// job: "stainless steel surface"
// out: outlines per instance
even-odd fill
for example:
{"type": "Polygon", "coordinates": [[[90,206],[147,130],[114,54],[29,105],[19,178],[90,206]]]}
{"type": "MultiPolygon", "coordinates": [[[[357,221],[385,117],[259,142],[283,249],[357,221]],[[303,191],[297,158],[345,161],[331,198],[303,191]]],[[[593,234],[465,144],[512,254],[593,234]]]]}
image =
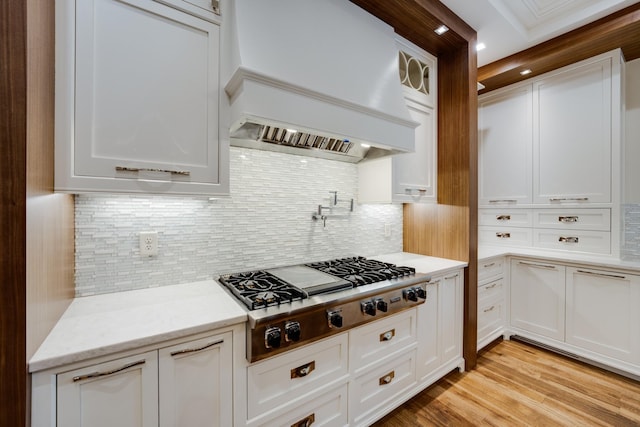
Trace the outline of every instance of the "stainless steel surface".
{"type": "Polygon", "coordinates": [[[150,172],[169,173],[175,175],[190,176],[190,171],[176,170],[157,169],[151,168],[140,168],[130,167],[116,166],[114,170],[121,172],[150,172]]]}
{"type": "Polygon", "coordinates": [[[141,365],[146,363],[145,359],[129,363],[119,368],[108,371],[102,372],[96,372],[84,375],[72,377],[72,381],[75,382],[82,381],[87,379],[96,378],[100,377],[107,376],[123,371],[132,367],[141,365]]]}
{"type": "Polygon", "coordinates": [[[212,347],[224,343],[224,340],[220,340],[205,345],[201,347],[192,349],[185,349],[169,353],[172,357],[173,356],[184,354],[192,353],[201,351],[212,347]]]}
{"type": "Polygon", "coordinates": [[[621,275],[610,274],[599,272],[590,271],[582,270],[578,270],[577,269],[578,273],[586,274],[603,277],[619,279],[626,279],[626,277],[621,275]]]}
{"type": "Polygon", "coordinates": [[[559,216],[558,219],[559,222],[568,223],[573,223],[578,222],[579,217],[577,216],[559,216]]]}

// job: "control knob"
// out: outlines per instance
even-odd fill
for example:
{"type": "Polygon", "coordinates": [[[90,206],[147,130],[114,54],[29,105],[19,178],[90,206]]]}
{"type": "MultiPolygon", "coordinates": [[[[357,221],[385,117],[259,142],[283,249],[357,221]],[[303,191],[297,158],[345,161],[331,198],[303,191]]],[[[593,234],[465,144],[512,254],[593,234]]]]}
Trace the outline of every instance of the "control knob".
{"type": "Polygon", "coordinates": [[[301,332],[300,323],[296,321],[290,321],[286,323],[284,328],[285,334],[285,340],[288,342],[294,342],[299,341],[301,336],[301,332]]]}
{"type": "Polygon", "coordinates": [[[367,315],[374,316],[376,315],[376,306],[373,301],[363,301],[365,302],[361,302],[361,309],[363,313],[367,315]]]}
{"type": "Polygon", "coordinates": [[[281,343],[281,329],[278,327],[268,327],[265,332],[265,344],[266,348],[279,348],[281,343]]]}
{"type": "Polygon", "coordinates": [[[329,311],[327,312],[329,327],[332,328],[341,328],[343,325],[343,318],[341,310],[336,310],[334,311],[329,311]]]}
{"type": "Polygon", "coordinates": [[[426,290],[421,287],[416,287],[415,290],[418,297],[418,298],[425,299],[427,298],[426,290]]]}
{"type": "Polygon", "coordinates": [[[409,289],[403,290],[403,295],[405,300],[410,301],[416,302],[418,301],[418,297],[416,293],[415,289],[411,288],[409,289]]]}
{"type": "Polygon", "coordinates": [[[388,303],[383,300],[382,298],[377,298],[379,299],[374,300],[377,310],[381,311],[382,312],[387,312],[388,310],[388,303]]]}

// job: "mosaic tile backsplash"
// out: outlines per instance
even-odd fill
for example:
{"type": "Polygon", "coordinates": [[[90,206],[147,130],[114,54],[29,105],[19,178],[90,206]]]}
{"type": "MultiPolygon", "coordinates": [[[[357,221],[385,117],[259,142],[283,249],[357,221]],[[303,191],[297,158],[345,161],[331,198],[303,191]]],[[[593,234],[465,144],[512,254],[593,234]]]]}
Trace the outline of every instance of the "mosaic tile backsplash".
{"type": "Polygon", "coordinates": [[[354,212],[337,217],[327,219],[325,228],[322,221],[313,221],[311,217],[319,204],[328,205],[331,191],[338,191],[339,207],[348,207],[348,200],[357,198],[357,166],[352,164],[271,152],[231,147],[231,197],[216,200],[200,197],[174,197],[131,195],[77,195],[75,201],[76,225],[76,295],[81,296],[176,284],[210,279],[220,274],[356,255],[367,256],[402,251],[402,205],[360,205],[354,202],[354,212]],[[141,258],[139,251],[139,235],[140,231],[158,231],[158,256],[141,258]],[[391,234],[385,237],[385,225],[390,226],[391,234]]]}
{"type": "Polygon", "coordinates": [[[623,206],[624,223],[623,226],[623,240],[621,250],[621,257],[623,260],[640,262],[640,204],[627,204],[623,206]]]}

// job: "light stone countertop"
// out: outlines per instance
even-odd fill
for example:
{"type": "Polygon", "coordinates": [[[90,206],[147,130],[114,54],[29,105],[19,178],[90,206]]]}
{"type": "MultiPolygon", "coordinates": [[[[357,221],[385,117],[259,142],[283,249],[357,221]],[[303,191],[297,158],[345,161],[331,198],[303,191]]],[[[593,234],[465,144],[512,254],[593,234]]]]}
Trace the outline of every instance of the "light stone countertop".
{"type": "Polygon", "coordinates": [[[29,371],[33,372],[161,342],[245,322],[247,318],[246,310],[214,280],[207,281],[75,298],[29,362],[29,371]]]}
{"type": "Polygon", "coordinates": [[[504,256],[524,256],[533,257],[550,261],[555,261],[564,263],[585,264],[595,268],[602,268],[626,271],[632,274],[640,274],[640,262],[626,261],[620,259],[609,255],[603,255],[557,251],[546,249],[508,247],[481,245],[478,251],[478,260],[483,261],[493,257],[504,256]]]}
{"type": "Polygon", "coordinates": [[[396,253],[367,257],[368,258],[403,266],[412,267],[416,269],[416,272],[436,275],[447,271],[466,267],[468,265],[466,262],[448,259],[434,257],[405,252],[396,253]]]}

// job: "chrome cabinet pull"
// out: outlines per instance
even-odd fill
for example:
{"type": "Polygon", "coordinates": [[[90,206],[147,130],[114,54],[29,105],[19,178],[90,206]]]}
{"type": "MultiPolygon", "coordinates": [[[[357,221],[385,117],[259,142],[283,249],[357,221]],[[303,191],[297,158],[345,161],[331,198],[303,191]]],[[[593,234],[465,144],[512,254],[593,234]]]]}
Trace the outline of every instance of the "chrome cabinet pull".
{"type": "Polygon", "coordinates": [[[129,363],[119,368],[104,372],[94,372],[89,374],[78,376],[73,377],[72,380],[74,382],[82,381],[87,379],[96,378],[100,377],[107,376],[123,371],[132,367],[141,365],[146,363],[145,359],[129,363]]]}
{"type": "Polygon", "coordinates": [[[488,268],[494,266],[495,264],[495,262],[493,262],[489,264],[485,264],[484,267],[484,268],[488,268]]]}
{"type": "Polygon", "coordinates": [[[492,284],[484,287],[485,291],[486,290],[492,289],[496,287],[497,285],[497,283],[494,283],[492,284]]]}
{"type": "Polygon", "coordinates": [[[489,203],[517,203],[517,200],[513,199],[496,199],[492,200],[489,200],[489,203]]]}
{"type": "Polygon", "coordinates": [[[379,378],[379,384],[380,386],[385,385],[391,383],[395,376],[395,372],[393,371],[391,371],[391,372],[379,378]]]}
{"type": "Polygon", "coordinates": [[[577,216],[559,216],[558,219],[559,222],[566,223],[574,223],[578,222],[579,217],[577,216]]]}
{"type": "Polygon", "coordinates": [[[312,425],[315,421],[315,414],[313,413],[301,420],[291,425],[291,427],[308,427],[312,425]]]}
{"type": "Polygon", "coordinates": [[[511,220],[511,215],[498,215],[497,217],[496,215],[496,220],[501,221],[507,221],[511,220]]]}
{"type": "Polygon", "coordinates": [[[395,327],[394,329],[387,331],[381,334],[380,334],[379,338],[380,342],[389,341],[394,338],[395,334],[395,327]]]}
{"type": "Polygon", "coordinates": [[[490,312],[494,310],[495,309],[495,305],[492,305],[492,306],[488,308],[483,310],[484,313],[490,312]]]}
{"type": "Polygon", "coordinates": [[[459,276],[459,273],[456,273],[456,274],[446,277],[445,276],[445,280],[451,279],[455,278],[459,276]]]}
{"type": "Polygon", "coordinates": [[[552,265],[547,265],[531,263],[526,262],[522,261],[518,261],[520,265],[524,265],[536,268],[540,268],[553,270],[557,268],[556,267],[552,265]]]}
{"type": "Polygon", "coordinates": [[[171,170],[167,170],[150,168],[140,168],[128,167],[116,166],[115,169],[116,171],[135,172],[153,172],[170,173],[173,175],[190,176],[190,171],[171,170]]]}
{"type": "Polygon", "coordinates": [[[510,238],[511,236],[509,232],[497,232],[496,235],[497,238],[506,239],[510,238]]]}
{"type": "Polygon", "coordinates": [[[220,15],[219,0],[211,0],[211,6],[212,10],[215,14],[220,15]]]}
{"type": "Polygon", "coordinates": [[[597,272],[588,271],[584,270],[577,270],[578,273],[580,273],[592,275],[596,276],[612,278],[619,279],[626,279],[626,276],[617,275],[613,274],[609,274],[597,272]]]}
{"type": "Polygon", "coordinates": [[[306,364],[305,364],[293,369],[292,368],[290,372],[291,376],[291,379],[297,378],[301,378],[305,377],[315,370],[315,361],[312,361],[306,364]]]}
{"type": "Polygon", "coordinates": [[[191,349],[184,349],[172,352],[169,354],[172,356],[189,353],[198,352],[217,345],[224,343],[224,340],[220,340],[205,345],[205,346],[197,348],[191,349]]]}
{"type": "Polygon", "coordinates": [[[590,199],[587,197],[580,197],[576,198],[550,198],[548,199],[552,202],[567,201],[587,201],[590,199]]]}
{"type": "Polygon", "coordinates": [[[559,242],[568,243],[577,243],[579,242],[579,238],[577,237],[570,237],[560,236],[558,240],[559,242]]]}

